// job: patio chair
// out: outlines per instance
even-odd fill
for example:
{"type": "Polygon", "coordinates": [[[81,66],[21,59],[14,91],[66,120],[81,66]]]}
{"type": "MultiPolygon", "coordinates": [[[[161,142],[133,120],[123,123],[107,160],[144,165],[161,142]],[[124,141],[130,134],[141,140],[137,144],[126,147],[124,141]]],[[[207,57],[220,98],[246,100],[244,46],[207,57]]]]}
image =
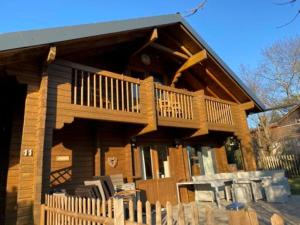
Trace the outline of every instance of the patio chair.
{"type": "Polygon", "coordinates": [[[115,189],[117,192],[122,191],[130,190],[134,190],[136,189],[135,184],[134,182],[126,183],[124,183],[124,181],[123,174],[113,174],[115,175],[110,175],[111,180],[115,189]]]}
{"type": "Polygon", "coordinates": [[[97,185],[90,185],[84,186],[82,185],[75,188],[75,195],[79,197],[90,198],[101,198],[99,191],[97,187],[97,185]]]}
{"type": "Polygon", "coordinates": [[[86,185],[95,185],[98,187],[101,197],[101,199],[108,200],[113,197],[122,198],[125,200],[135,199],[137,196],[139,199],[139,190],[132,190],[122,191],[116,192],[111,179],[109,176],[100,176],[94,180],[86,181],[83,183],[86,185]]]}

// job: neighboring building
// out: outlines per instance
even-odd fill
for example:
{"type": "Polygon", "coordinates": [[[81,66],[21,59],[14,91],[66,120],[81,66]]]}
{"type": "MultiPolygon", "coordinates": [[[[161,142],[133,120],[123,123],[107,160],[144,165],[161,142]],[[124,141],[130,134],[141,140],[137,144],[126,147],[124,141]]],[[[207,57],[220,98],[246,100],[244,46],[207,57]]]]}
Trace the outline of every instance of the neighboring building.
{"type": "Polygon", "coordinates": [[[271,130],[270,128],[271,136],[271,137],[274,143],[272,147],[273,147],[274,151],[278,153],[283,153],[300,154],[300,104],[292,109],[284,116],[278,121],[276,123],[271,125],[271,130]]]}
{"type": "MultiPolygon", "coordinates": [[[[0,86],[1,106],[0,119],[1,133],[0,146],[1,152],[0,223],[4,224],[38,224],[40,205],[44,198],[44,194],[54,189],[65,189],[70,193],[85,180],[97,175],[123,174],[127,181],[134,181],[139,189],[144,190],[145,196],[152,204],[159,199],[163,204],[167,201],[176,202],[176,182],[190,179],[194,175],[224,172],[232,170],[228,164],[224,145],[227,138],[233,136],[239,140],[242,148],[244,170],[255,170],[256,166],[246,119],[249,112],[261,112],[264,107],[227,66],[184,20],[181,15],[170,15],[96,24],[11,33],[0,35],[0,86]]],[[[181,189],[182,200],[189,201],[190,191],[181,189]]]]}

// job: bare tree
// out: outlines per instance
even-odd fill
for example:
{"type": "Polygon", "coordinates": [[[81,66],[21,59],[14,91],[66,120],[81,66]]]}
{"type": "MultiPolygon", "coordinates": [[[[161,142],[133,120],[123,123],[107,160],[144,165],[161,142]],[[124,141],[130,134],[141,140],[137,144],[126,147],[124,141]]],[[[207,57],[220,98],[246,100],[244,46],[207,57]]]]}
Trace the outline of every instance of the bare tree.
{"type": "Polygon", "coordinates": [[[186,17],[187,17],[191,16],[195,14],[200,10],[204,8],[208,1],[209,0],[205,0],[201,1],[201,2],[197,4],[197,6],[187,11],[183,12],[183,16],[186,17]]]}
{"type": "MultiPolygon", "coordinates": [[[[286,40],[277,42],[262,51],[263,60],[262,61],[257,68],[251,70],[244,66],[241,69],[241,73],[243,78],[251,89],[257,94],[267,107],[273,107],[295,103],[300,103],[300,36],[286,40]]],[[[260,150],[260,153],[264,154],[272,154],[274,141],[270,133],[270,127],[272,123],[280,118],[281,115],[286,112],[286,108],[279,110],[275,110],[253,116],[251,120],[252,124],[256,124],[256,132],[254,133],[256,144],[260,150]]]]}
{"type": "MultiPolygon", "coordinates": [[[[300,14],[300,9],[298,9],[294,16],[287,22],[277,27],[278,28],[282,28],[287,26],[292,23],[297,19],[300,14]]],[[[275,3],[276,5],[283,6],[294,4],[298,1],[296,0],[290,0],[286,1],[280,2],[275,3]]]]}

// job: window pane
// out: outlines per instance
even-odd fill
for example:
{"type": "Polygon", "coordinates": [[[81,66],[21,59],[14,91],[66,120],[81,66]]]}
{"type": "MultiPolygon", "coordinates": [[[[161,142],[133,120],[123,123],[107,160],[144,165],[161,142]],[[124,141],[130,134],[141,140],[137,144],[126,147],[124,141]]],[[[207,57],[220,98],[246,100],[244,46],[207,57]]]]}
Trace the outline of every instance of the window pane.
{"type": "Polygon", "coordinates": [[[152,174],[152,166],[150,150],[150,146],[144,146],[146,147],[142,147],[142,154],[144,161],[143,159],[144,164],[143,167],[144,169],[143,168],[144,172],[143,170],[144,179],[152,179],[153,175],[152,174]]]}
{"type": "Polygon", "coordinates": [[[191,176],[197,176],[201,174],[201,167],[200,162],[201,158],[201,154],[198,154],[201,152],[198,152],[196,148],[189,146],[187,146],[187,149],[189,158],[190,172],[191,176]]]}
{"type": "Polygon", "coordinates": [[[170,177],[169,167],[168,152],[168,146],[166,145],[161,145],[157,146],[157,147],[159,166],[159,177],[162,178],[166,177],[170,177]]]}

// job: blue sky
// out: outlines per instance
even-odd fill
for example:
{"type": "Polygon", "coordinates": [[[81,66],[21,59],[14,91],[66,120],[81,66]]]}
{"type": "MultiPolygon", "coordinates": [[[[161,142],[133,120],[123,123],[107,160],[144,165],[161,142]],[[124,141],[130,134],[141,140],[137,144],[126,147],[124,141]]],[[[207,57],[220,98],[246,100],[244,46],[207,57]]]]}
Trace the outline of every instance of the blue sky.
{"type": "MultiPolygon", "coordinates": [[[[277,40],[295,36],[300,34],[300,17],[292,24],[281,29],[276,28],[276,27],[289,21],[296,13],[300,6],[299,2],[293,5],[279,6],[275,4],[286,0],[208,0],[206,7],[197,14],[186,19],[217,53],[232,69],[238,73],[240,65],[243,64],[253,67],[259,62],[261,50],[277,40]]],[[[37,0],[0,0],[0,33],[24,30],[80,24],[123,19],[174,13],[187,10],[198,4],[200,0],[112,0],[108,1],[100,0],[53,0],[49,1],[37,0]]]]}

